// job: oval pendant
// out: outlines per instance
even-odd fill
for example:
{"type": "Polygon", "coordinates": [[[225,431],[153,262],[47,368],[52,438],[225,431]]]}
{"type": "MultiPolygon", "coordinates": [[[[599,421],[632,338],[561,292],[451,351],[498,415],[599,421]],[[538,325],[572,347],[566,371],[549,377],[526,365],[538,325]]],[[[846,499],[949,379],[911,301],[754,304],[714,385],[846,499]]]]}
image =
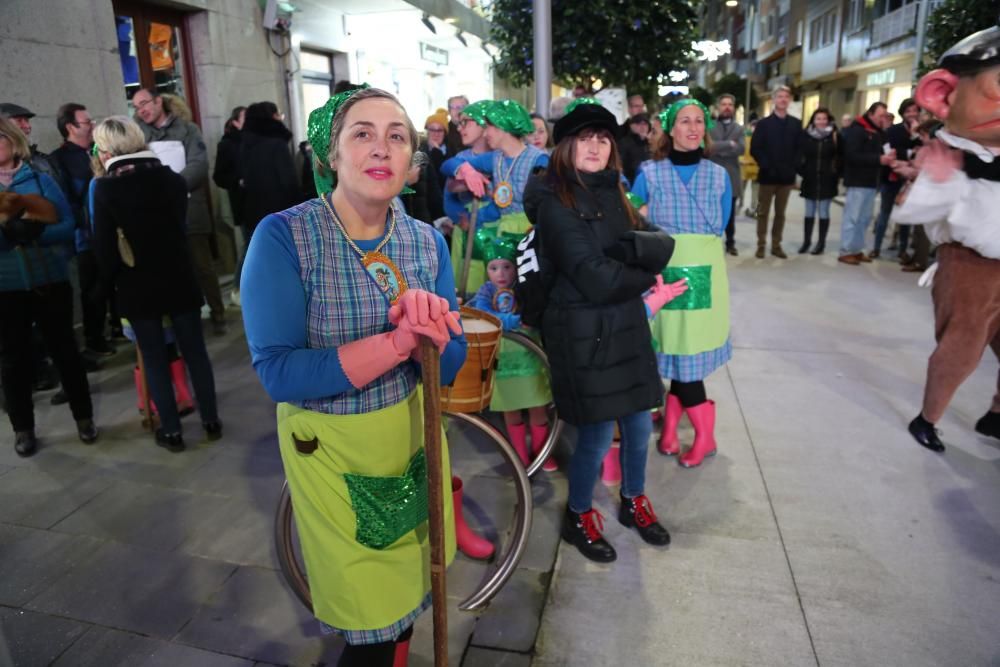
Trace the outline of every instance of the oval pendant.
{"type": "Polygon", "coordinates": [[[513,201],[514,197],[513,189],[510,183],[502,181],[494,188],[493,199],[498,207],[503,208],[510,206],[513,201]]]}

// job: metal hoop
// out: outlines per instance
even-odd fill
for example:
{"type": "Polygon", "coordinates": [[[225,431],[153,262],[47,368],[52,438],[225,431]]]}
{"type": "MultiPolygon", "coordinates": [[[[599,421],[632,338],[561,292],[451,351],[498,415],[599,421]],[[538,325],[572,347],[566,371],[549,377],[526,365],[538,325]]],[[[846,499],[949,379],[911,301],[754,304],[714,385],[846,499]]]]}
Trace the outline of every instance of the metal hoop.
{"type": "MultiPolygon", "coordinates": [[[[486,434],[497,446],[503,459],[513,471],[513,478],[517,500],[511,546],[497,562],[496,571],[472,594],[458,605],[461,611],[473,611],[482,608],[494,597],[513,574],[526,549],[532,521],[533,498],[527,473],[521,464],[516,452],[507,440],[479,415],[445,412],[443,416],[470,424],[486,434]]],[[[286,480],[283,486],[275,517],[275,540],[280,569],[288,585],[306,608],[312,611],[312,601],[306,577],[296,557],[292,537],[293,507],[286,480]]],[[[545,458],[537,458],[539,467],[545,458]]]]}
{"type": "MultiPolygon", "coordinates": [[[[553,406],[551,411],[552,415],[552,427],[549,431],[548,437],[544,444],[527,467],[527,474],[530,478],[537,473],[551,454],[562,432],[564,425],[553,406]]],[[[504,331],[503,337],[524,347],[537,356],[543,365],[546,372],[551,380],[551,367],[544,349],[526,334],[515,331],[504,331]]]]}

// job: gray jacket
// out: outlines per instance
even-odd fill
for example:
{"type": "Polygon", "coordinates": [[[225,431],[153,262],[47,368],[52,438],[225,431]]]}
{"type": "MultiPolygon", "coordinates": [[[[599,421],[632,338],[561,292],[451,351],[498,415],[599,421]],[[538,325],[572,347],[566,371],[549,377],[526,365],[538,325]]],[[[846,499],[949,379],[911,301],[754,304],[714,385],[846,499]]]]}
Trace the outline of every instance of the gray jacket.
{"type": "Polygon", "coordinates": [[[136,121],[142,129],[147,142],[162,141],[180,141],[184,148],[186,164],[180,174],[185,180],[188,192],[187,227],[187,234],[205,234],[213,232],[213,226],[208,200],[208,154],[200,129],[193,123],[171,116],[165,126],[157,128],[146,124],[136,117],[136,121]]]}
{"type": "Polygon", "coordinates": [[[709,153],[709,159],[723,167],[729,175],[734,196],[738,196],[742,189],[741,173],[739,159],[744,153],[744,134],[742,126],[734,121],[727,124],[717,120],[709,133],[712,143],[709,153]],[[729,142],[736,142],[735,147],[729,142]]]}

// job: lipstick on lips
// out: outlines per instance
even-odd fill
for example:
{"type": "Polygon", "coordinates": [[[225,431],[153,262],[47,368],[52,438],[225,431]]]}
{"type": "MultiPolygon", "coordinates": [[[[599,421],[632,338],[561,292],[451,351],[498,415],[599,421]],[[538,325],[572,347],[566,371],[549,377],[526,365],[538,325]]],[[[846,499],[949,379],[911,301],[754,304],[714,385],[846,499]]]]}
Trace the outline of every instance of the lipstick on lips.
{"type": "Polygon", "coordinates": [[[365,171],[365,173],[375,180],[389,180],[393,175],[392,170],[387,168],[371,168],[365,171]]]}

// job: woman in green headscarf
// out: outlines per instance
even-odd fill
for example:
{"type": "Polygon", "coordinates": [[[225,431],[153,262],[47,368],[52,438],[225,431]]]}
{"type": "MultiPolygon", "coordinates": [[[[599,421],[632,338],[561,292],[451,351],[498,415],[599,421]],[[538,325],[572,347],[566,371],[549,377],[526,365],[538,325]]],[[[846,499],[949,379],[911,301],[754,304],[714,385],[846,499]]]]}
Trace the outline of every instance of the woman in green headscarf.
{"type": "Polygon", "coordinates": [[[695,429],[695,439],[690,449],[678,458],[680,465],[687,468],[700,465],[705,457],[715,455],[715,402],[707,399],[704,378],[731,359],[732,347],[729,335],[729,289],[722,240],[732,204],[732,187],[725,169],[702,157],[712,123],[708,109],[698,100],[683,98],[658,116],[664,133],[651,161],[641,164],[632,192],[645,204],[639,211],[651,222],[670,234],[676,242],[675,251],[663,275],[666,284],[687,278],[688,291],[660,311],[653,320],[653,334],[661,377],[670,381],[659,451],[667,456],[680,454],[677,426],[681,416],[686,411],[695,429]]]}
{"type": "MultiPolygon", "coordinates": [[[[245,329],[254,367],[277,408],[279,448],[292,499],[316,617],[347,640],[340,667],[392,667],[405,654],[413,622],[430,605],[427,520],[428,507],[419,367],[415,361],[420,335],[430,338],[441,350],[441,381],[451,383],[465,357],[448,249],[442,236],[431,226],[410,217],[396,202],[416,150],[416,131],[397,99],[385,91],[368,88],[340,94],[310,116],[309,136],[323,171],[317,170],[317,198],[265,218],[254,233],[247,256],[242,288],[245,329]],[[338,184],[330,191],[335,170],[338,184]]],[[[454,556],[453,506],[446,447],[443,451],[447,561],[454,556]]]]}

